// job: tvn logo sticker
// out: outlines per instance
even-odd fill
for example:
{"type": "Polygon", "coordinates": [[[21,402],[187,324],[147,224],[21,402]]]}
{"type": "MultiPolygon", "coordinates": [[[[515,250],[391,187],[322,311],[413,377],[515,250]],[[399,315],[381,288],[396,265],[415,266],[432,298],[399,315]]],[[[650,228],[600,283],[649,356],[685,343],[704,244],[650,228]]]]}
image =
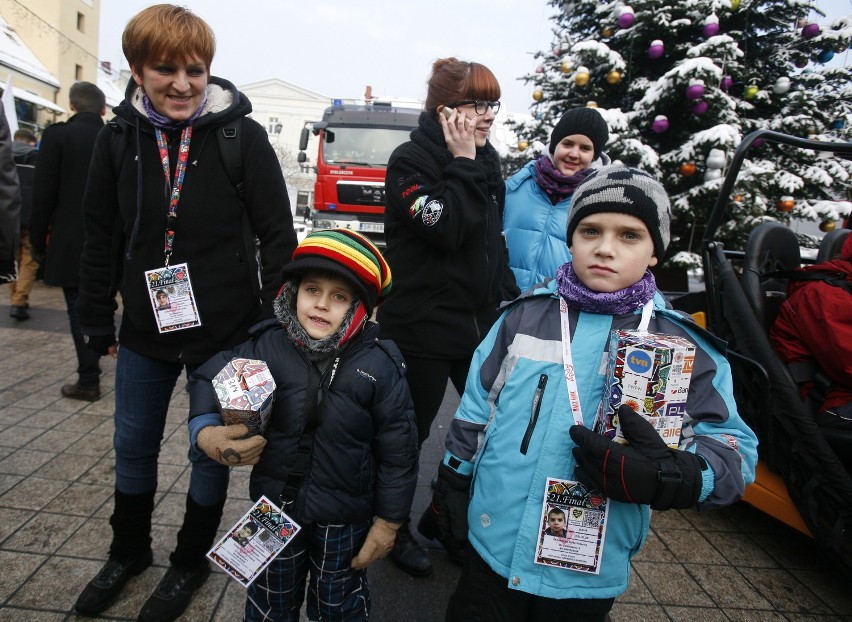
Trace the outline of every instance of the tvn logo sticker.
{"type": "Polygon", "coordinates": [[[653,368],[653,359],[647,351],[631,348],[626,351],[625,364],[632,373],[643,376],[650,376],[653,368]]]}

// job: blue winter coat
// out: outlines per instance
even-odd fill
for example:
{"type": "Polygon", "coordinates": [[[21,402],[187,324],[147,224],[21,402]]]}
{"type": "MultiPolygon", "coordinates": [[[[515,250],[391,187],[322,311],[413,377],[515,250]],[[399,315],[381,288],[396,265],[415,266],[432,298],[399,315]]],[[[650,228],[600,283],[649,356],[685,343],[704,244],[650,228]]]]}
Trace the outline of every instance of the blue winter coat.
{"type": "MultiPolygon", "coordinates": [[[[573,480],[575,466],[569,429],[573,422],[563,367],[559,305],[554,280],[510,305],[475,352],[462,401],[447,434],[445,464],[473,477],[468,515],[470,543],[492,569],[507,580],[508,588],[550,598],[611,598],[627,590],[631,558],[643,547],[649,529],[650,507],[611,501],[600,573],[596,575],[533,563],[547,476],[573,480]],[[537,419],[530,418],[534,403],[541,403],[537,419]]],[[[699,510],[725,506],[739,499],[755,474],[757,438],[738,415],[732,392],[732,375],[726,358],[689,320],[668,309],[657,296],[649,331],[687,337],[697,346],[680,449],[700,454],[711,467],[705,473],[699,510]]],[[[572,351],[585,425],[592,426],[602,395],[610,331],[637,328],[640,314],[614,316],[571,311],[572,351]]]]}
{"type": "Polygon", "coordinates": [[[568,197],[554,205],[535,180],[535,161],[531,161],[506,182],[506,197],[503,226],[509,253],[509,264],[521,291],[526,291],[534,285],[554,276],[558,267],[572,259],[565,238],[568,216],[572,196],[568,197]]]}

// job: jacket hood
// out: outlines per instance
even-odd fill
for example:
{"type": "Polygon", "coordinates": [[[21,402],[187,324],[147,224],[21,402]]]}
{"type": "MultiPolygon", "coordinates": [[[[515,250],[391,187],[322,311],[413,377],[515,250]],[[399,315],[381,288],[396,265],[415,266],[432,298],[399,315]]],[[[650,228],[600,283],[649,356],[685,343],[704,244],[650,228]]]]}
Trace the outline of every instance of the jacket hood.
{"type": "MultiPolygon", "coordinates": [[[[229,81],[212,76],[207,86],[207,100],[201,114],[193,125],[196,129],[204,126],[226,122],[232,119],[248,115],[252,112],[252,105],[248,98],[242,93],[229,81]]],[[[132,80],[128,84],[125,94],[125,99],[113,109],[114,113],[134,126],[139,119],[143,127],[150,124],[142,104],[143,89],[132,80]]]]}
{"type": "Polygon", "coordinates": [[[13,141],[11,144],[12,155],[14,159],[37,151],[36,147],[20,141],[13,141]]]}

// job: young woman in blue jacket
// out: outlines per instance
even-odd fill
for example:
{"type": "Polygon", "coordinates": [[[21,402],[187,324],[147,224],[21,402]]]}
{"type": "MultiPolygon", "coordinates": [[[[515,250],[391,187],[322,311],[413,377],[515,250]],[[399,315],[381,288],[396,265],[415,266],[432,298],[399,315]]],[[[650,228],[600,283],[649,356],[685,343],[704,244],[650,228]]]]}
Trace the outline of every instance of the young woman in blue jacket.
{"type": "Polygon", "coordinates": [[[571,257],[565,237],[566,224],[573,194],[578,185],[598,167],[609,163],[609,158],[602,152],[609,136],[607,124],[597,110],[583,107],[570,110],[563,115],[551,133],[548,151],[529,163],[507,181],[503,226],[509,252],[509,263],[519,288],[523,291],[555,275],[556,270],[571,257]]]}

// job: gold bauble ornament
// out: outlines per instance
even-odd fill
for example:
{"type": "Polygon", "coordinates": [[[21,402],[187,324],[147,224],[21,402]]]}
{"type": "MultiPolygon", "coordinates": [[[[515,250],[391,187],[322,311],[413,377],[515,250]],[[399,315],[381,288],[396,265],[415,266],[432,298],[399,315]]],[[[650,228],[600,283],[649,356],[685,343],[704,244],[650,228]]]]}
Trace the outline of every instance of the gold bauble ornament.
{"type": "Polygon", "coordinates": [[[566,60],[561,63],[560,68],[561,71],[566,74],[570,73],[572,72],[574,67],[572,62],[570,60],[566,60]]]}
{"type": "Polygon", "coordinates": [[[585,107],[590,108],[597,108],[599,107],[597,102],[593,100],[588,100],[585,106],[585,107]]]}
{"type": "Polygon", "coordinates": [[[753,100],[757,95],[759,91],[759,87],[756,85],[750,85],[745,88],[744,95],[745,100],[753,100]]]}
{"type": "Polygon", "coordinates": [[[608,83],[612,85],[618,84],[621,80],[623,75],[621,71],[615,69],[610,71],[609,71],[606,78],[608,83]]]}
{"type": "Polygon", "coordinates": [[[832,231],[836,229],[836,222],[828,220],[830,221],[825,221],[820,224],[819,227],[820,230],[827,233],[832,231]]]}
{"type": "Polygon", "coordinates": [[[518,151],[525,151],[529,146],[529,142],[525,140],[522,140],[518,142],[517,147],[518,151]]]}
{"type": "Polygon", "coordinates": [[[602,34],[604,38],[609,38],[613,36],[615,32],[614,28],[611,26],[605,26],[602,30],[602,34]]]}
{"type": "Polygon", "coordinates": [[[589,83],[590,77],[590,73],[588,69],[584,65],[577,70],[575,77],[575,84],[581,87],[585,86],[589,83]]]}
{"type": "Polygon", "coordinates": [[[535,101],[540,102],[543,98],[544,95],[542,90],[540,89],[535,89],[532,94],[532,97],[535,101]]]}
{"type": "Polygon", "coordinates": [[[731,0],[731,11],[734,12],[738,11],[740,7],[741,1],[739,0],[731,0]]]}

